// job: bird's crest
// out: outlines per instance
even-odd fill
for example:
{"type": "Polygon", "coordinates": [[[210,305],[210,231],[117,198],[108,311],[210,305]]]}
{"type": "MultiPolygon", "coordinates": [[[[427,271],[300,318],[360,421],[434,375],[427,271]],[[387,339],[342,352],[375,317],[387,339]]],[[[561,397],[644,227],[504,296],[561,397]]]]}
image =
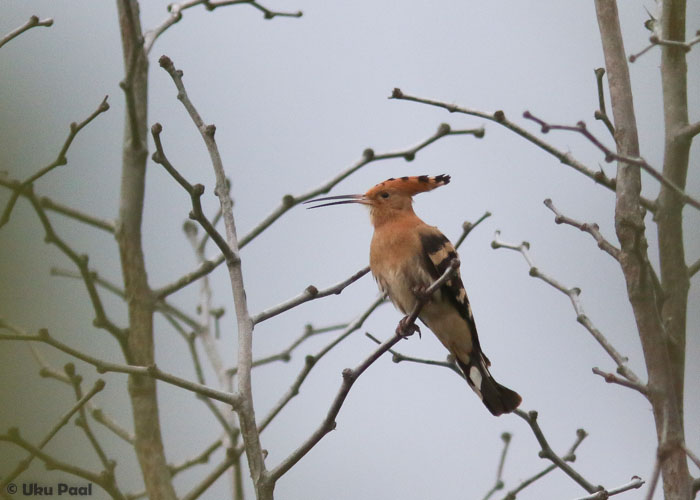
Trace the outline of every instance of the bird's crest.
{"type": "Polygon", "coordinates": [[[419,176],[406,176],[398,178],[391,178],[378,184],[365,193],[366,198],[374,198],[376,194],[382,191],[387,190],[398,192],[409,196],[413,196],[419,193],[428,191],[447,184],[450,182],[450,175],[444,175],[432,176],[423,175],[419,176]]]}

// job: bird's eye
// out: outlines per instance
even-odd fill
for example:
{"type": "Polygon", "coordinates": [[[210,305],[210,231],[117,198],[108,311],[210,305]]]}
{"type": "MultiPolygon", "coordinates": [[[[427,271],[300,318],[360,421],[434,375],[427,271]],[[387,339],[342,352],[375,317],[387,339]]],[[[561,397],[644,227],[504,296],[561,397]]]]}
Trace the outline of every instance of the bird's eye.
{"type": "Polygon", "coordinates": [[[388,192],[382,192],[380,195],[381,197],[386,199],[387,198],[390,196],[388,192]]]}

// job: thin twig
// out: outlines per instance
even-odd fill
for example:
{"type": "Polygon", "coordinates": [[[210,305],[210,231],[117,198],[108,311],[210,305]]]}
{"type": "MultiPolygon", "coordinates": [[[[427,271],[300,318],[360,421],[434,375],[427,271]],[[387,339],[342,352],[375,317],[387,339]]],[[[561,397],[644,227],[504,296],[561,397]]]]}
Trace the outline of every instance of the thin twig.
{"type": "Polygon", "coordinates": [[[264,7],[254,0],[232,0],[215,2],[210,0],[190,0],[177,3],[172,3],[168,5],[168,17],[153,29],[147,31],[144,36],[144,48],[147,54],[150,52],[156,40],[168,29],[182,19],[183,11],[192,7],[200,5],[204,6],[207,10],[212,11],[217,8],[222,7],[241,4],[248,4],[263,12],[265,19],[272,19],[275,17],[300,17],[303,15],[301,11],[293,12],[281,12],[273,11],[264,7]]]}
{"type": "Polygon", "coordinates": [[[637,476],[633,476],[631,480],[627,483],[616,488],[608,490],[599,491],[590,495],[576,499],[577,500],[606,500],[610,497],[634,489],[639,489],[645,483],[642,479],[637,476]]]}
{"type": "MultiPolygon", "coordinates": [[[[566,153],[556,148],[508,119],[503,111],[499,110],[491,114],[481,111],[474,110],[435,100],[411,96],[404,93],[399,88],[395,88],[389,98],[393,99],[410,101],[437,107],[444,109],[451,113],[460,113],[485,119],[499,124],[513,132],[556,158],[562,163],[573,168],[577,171],[611,190],[615,192],[615,179],[608,178],[603,171],[594,171],[573,157],[570,153],[566,153]]],[[[656,211],[654,202],[645,198],[640,198],[643,206],[652,212],[656,211]]]]}
{"type": "Polygon", "coordinates": [[[485,220],[492,215],[490,211],[485,211],[483,215],[473,223],[469,221],[465,221],[462,225],[462,233],[454,243],[455,249],[459,249],[459,248],[465,240],[468,235],[480,224],[485,220]]]}
{"type": "MultiPolygon", "coordinates": [[[[252,367],[258,367],[278,361],[287,362],[291,360],[293,351],[309,338],[318,334],[347,329],[348,324],[340,324],[318,329],[314,329],[311,325],[306,325],[304,332],[287,347],[278,353],[253,360],[252,367]]],[[[237,367],[229,368],[226,373],[228,377],[235,376],[238,370],[237,367]]]]}
{"type": "Polygon", "coordinates": [[[495,481],[494,485],[486,494],[483,498],[483,500],[487,500],[497,491],[503,489],[504,485],[502,478],[504,465],[506,456],[512,436],[509,432],[505,432],[501,434],[501,438],[504,444],[502,450],[500,458],[495,481]]]}
{"type": "MultiPolygon", "coordinates": [[[[227,243],[225,239],[214,227],[205,215],[202,208],[201,200],[205,187],[201,184],[192,185],[181,175],[169,161],[165,154],[160,137],[162,130],[162,126],[159,122],[152,126],[151,130],[156,149],[151,158],[157,163],[162,165],[167,171],[187,192],[190,196],[192,207],[190,214],[190,218],[197,221],[210,236],[224,256],[226,260],[233,262],[240,259],[227,243]]],[[[156,292],[156,296],[161,299],[165,297],[156,292]]]]}
{"type": "MultiPolygon", "coordinates": [[[[57,202],[48,197],[35,195],[37,196],[42,207],[48,210],[61,214],[65,216],[111,233],[114,233],[115,223],[111,220],[103,219],[95,216],[75,209],[66,205],[57,202]]],[[[25,189],[21,189],[22,181],[9,179],[0,174],[0,186],[16,191],[20,191],[20,196],[29,198],[30,194],[25,189]]]]}
{"type": "Polygon", "coordinates": [[[700,43],[700,32],[698,32],[695,37],[688,42],[684,42],[675,40],[667,40],[659,38],[659,36],[655,34],[649,37],[650,44],[638,53],[630,55],[629,58],[630,63],[634,63],[638,58],[647,52],[652,48],[656,46],[663,46],[678,47],[682,49],[686,52],[689,52],[694,44],[700,43]]]}
{"type": "Polygon", "coordinates": [[[541,447],[540,457],[548,459],[589,493],[593,493],[599,490],[603,490],[603,486],[595,486],[587,480],[570,466],[565,460],[557,455],[552,449],[548,443],[537,421],[538,413],[535,411],[525,412],[517,408],[514,413],[527,422],[541,447]]]}
{"type": "Polygon", "coordinates": [[[581,134],[597,147],[605,156],[605,161],[609,163],[613,161],[617,161],[640,167],[662,184],[670,188],[680,196],[683,202],[690,205],[699,210],[700,210],[700,201],[690,196],[662,173],[655,169],[644,159],[640,157],[637,158],[619,154],[613,151],[596,138],[587,128],[585,122],[580,121],[574,126],[550,124],[526,111],[523,114],[524,118],[532,120],[541,126],[542,133],[546,133],[551,130],[561,130],[577,132],[581,134]]]}
{"type": "Polygon", "coordinates": [[[528,263],[530,276],[538,278],[544,281],[564,294],[568,296],[576,313],[576,320],[588,330],[608,354],[616,362],[618,373],[628,379],[635,387],[635,389],[644,394],[646,389],[637,376],[627,365],[627,358],[621,355],[595,326],[585,313],[580,300],[581,289],[577,288],[568,288],[557,281],[541,272],[535,265],[529,253],[529,242],[523,242],[518,245],[509,244],[500,240],[500,231],[496,231],[494,238],[491,244],[493,249],[505,248],[519,252],[528,263]]]}
{"type": "Polygon", "coordinates": [[[691,451],[685,444],[681,444],[682,449],[684,450],[687,455],[696,466],[700,469],[700,458],[691,451]]]}
{"type": "Polygon", "coordinates": [[[171,465],[169,466],[172,476],[174,476],[194,466],[208,463],[211,455],[221,447],[223,443],[222,438],[215,441],[201,452],[192,458],[186,460],[182,463],[177,465],[171,465]]]}
{"type": "Polygon", "coordinates": [[[688,274],[689,278],[693,276],[699,271],[700,271],[700,259],[696,261],[688,267],[688,274]]]}
{"type": "MultiPolygon", "coordinates": [[[[515,500],[518,493],[548,474],[557,468],[557,464],[551,464],[539,472],[521,481],[518,486],[510,490],[503,498],[503,500],[515,500]]],[[[565,455],[560,458],[566,462],[571,462],[575,461],[576,457],[575,453],[577,449],[583,441],[588,435],[584,429],[577,429],[576,435],[576,439],[565,455]]]]}
{"type": "MultiPolygon", "coordinates": [[[[392,360],[394,363],[407,362],[432,366],[437,366],[450,369],[459,375],[463,377],[462,373],[454,362],[433,360],[413,357],[405,355],[393,349],[389,349],[388,353],[392,354],[392,360]]],[[[376,344],[381,345],[382,342],[377,338],[368,332],[364,334],[376,344]]]]}
{"type": "Polygon", "coordinates": [[[594,223],[583,223],[564,215],[555,207],[551,199],[546,199],[544,203],[555,215],[555,224],[567,224],[577,228],[582,231],[590,234],[598,244],[599,248],[607,253],[617,260],[619,260],[619,256],[620,250],[613,245],[602,236],[598,224],[594,223]]]}
{"type": "Polygon", "coordinates": [[[615,129],[607,114],[605,102],[604,92],[603,77],[605,73],[605,68],[596,68],[595,72],[597,83],[599,107],[594,114],[595,119],[603,121],[603,122],[613,138],[615,135],[615,129]]]}
{"type": "Polygon", "coordinates": [[[19,196],[33,184],[37,180],[59,166],[67,165],[67,159],[66,155],[73,141],[79,132],[99,115],[105,112],[109,109],[108,96],[105,96],[99,106],[86,119],[79,123],[72,122],[70,125],[70,131],[61,149],[53,162],[42,168],[13,188],[13,192],[0,218],[0,228],[6,224],[9,220],[13,209],[19,196]]]}
{"type": "Polygon", "coordinates": [[[16,37],[20,35],[24,32],[32,28],[39,26],[48,27],[52,26],[54,22],[52,18],[48,18],[43,20],[39,20],[38,16],[32,15],[26,23],[7,34],[0,39],[0,47],[1,47],[16,37]]]}
{"type": "Polygon", "coordinates": [[[309,301],[333,295],[339,295],[345,288],[361,278],[370,271],[369,265],[344,280],[330,287],[320,290],[313,285],[309,285],[301,294],[278,305],[262,311],[251,317],[252,321],[256,324],[289,310],[299,305],[309,301]]]}
{"type": "Polygon", "coordinates": [[[621,378],[611,373],[603,371],[597,367],[592,368],[593,373],[600,376],[604,378],[607,383],[612,383],[616,384],[633,389],[637,391],[646,396],[648,396],[648,391],[646,386],[640,385],[623,378],[621,378]]]}

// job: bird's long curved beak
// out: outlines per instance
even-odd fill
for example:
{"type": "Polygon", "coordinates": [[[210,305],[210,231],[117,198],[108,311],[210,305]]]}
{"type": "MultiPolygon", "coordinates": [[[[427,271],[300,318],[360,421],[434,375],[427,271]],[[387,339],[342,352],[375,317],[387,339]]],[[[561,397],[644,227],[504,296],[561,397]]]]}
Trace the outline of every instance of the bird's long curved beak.
{"type": "Polygon", "coordinates": [[[318,205],[307,207],[307,209],[310,209],[334,205],[355,203],[362,204],[369,204],[369,200],[365,199],[365,195],[356,194],[351,195],[341,195],[326,197],[318,198],[311,200],[303,202],[303,204],[313,203],[331,200],[341,200],[327,203],[323,203],[318,205]]]}

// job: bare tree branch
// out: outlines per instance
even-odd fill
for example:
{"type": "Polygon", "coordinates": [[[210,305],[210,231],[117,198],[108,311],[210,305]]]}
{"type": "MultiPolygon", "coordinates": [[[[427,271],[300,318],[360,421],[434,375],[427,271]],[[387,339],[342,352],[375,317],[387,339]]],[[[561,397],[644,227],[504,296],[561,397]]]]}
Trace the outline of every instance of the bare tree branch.
{"type": "Polygon", "coordinates": [[[20,35],[24,32],[32,28],[39,26],[49,27],[53,25],[53,18],[48,18],[43,20],[39,20],[38,16],[32,15],[27,22],[23,25],[17,28],[1,38],[0,39],[0,47],[1,47],[16,37],[20,35]]]}
{"type": "Polygon", "coordinates": [[[548,459],[589,493],[593,493],[600,490],[604,490],[603,486],[595,486],[584,478],[569,465],[551,449],[537,421],[538,413],[535,411],[525,412],[517,408],[514,413],[527,422],[534,434],[541,448],[540,457],[548,459]]]}
{"type": "MultiPolygon", "coordinates": [[[[340,324],[318,329],[311,327],[311,325],[306,325],[303,333],[286,348],[275,354],[274,354],[253,360],[252,366],[255,367],[262,366],[273,362],[280,361],[287,362],[291,360],[291,356],[294,350],[311,337],[323,333],[346,329],[350,325],[346,324],[340,324]]],[[[238,370],[236,366],[227,370],[227,377],[234,377],[238,370]]]]}
{"type": "MultiPolygon", "coordinates": [[[[393,349],[389,349],[388,352],[392,354],[392,361],[397,364],[404,361],[433,366],[437,366],[450,369],[462,377],[464,376],[454,362],[433,360],[413,357],[405,355],[393,349]]],[[[368,332],[364,334],[376,344],[381,345],[382,342],[374,336],[368,332]]],[[[449,359],[452,356],[448,356],[449,359]]]]}
{"type": "Polygon", "coordinates": [[[146,53],[150,52],[156,40],[168,29],[182,19],[183,11],[192,7],[203,5],[207,10],[212,11],[220,7],[244,4],[248,4],[263,12],[265,19],[272,19],[275,17],[300,17],[304,14],[300,11],[294,12],[280,12],[271,10],[261,5],[256,0],[225,0],[221,1],[205,0],[190,0],[177,3],[172,3],[168,5],[169,16],[156,27],[146,32],[144,36],[145,41],[144,46],[146,53]]]}
{"type": "Polygon", "coordinates": [[[61,149],[53,162],[42,168],[26,179],[17,185],[12,187],[13,192],[0,218],[0,228],[6,224],[9,220],[13,209],[19,196],[33,184],[37,180],[59,166],[67,165],[67,159],[66,155],[73,141],[79,132],[99,115],[105,112],[110,108],[107,102],[108,96],[106,96],[94,112],[89,115],[85,120],[79,123],[72,122],[70,125],[70,131],[61,149]]]}
{"type": "Polygon", "coordinates": [[[223,443],[222,438],[215,441],[201,452],[192,458],[186,460],[182,463],[177,465],[171,465],[170,469],[173,477],[180,473],[197,465],[200,465],[208,463],[211,455],[221,447],[223,443]]]}
{"type": "Polygon", "coordinates": [[[344,280],[332,286],[325,289],[319,290],[313,285],[309,285],[301,294],[278,305],[262,311],[251,317],[254,325],[289,310],[299,305],[309,301],[333,295],[339,295],[345,288],[361,278],[370,271],[369,265],[344,280]]]}
{"type": "Polygon", "coordinates": [[[590,234],[595,239],[598,244],[598,247],[603,250],[617,260],[619,260],[619,249],[617,248],[604,238],[600,232],[598,224],[594,223],[582,223],[564,215],[555,207],[551,199],[546,199],[544,203],[555,215],[555,223],[560,224],[564,223],[570,225],[590,234]]]}
{"type": "Polygon", "coordinates": [[[648,390],[646,386],[640,385],[632,382],[626,379],[618,377],[614,374],[602,371],[597,366],[591,369],[593,373],[600,376],[604,378],[607,383],[612,383],[616,384],[633,389],[639,392],[643,395],[648,397],[648,390]]]}
{"type": "Polygon", "coordinates": [[[182,81],[182,71],[177,70],[171,60],[166,56],[161,56],[159,63],[170,75],[178,91],[178,97],[187,111],[201,135],[209,153],[216,178],[216,186],[215,193],[220,201],[226,233],[226,242],[231,253],[227,255],[224,249],[220,247],[226,258],[236,314],[238,331],[238,395],[241,403],[237,411],[250,472],[259,500],[272,499],[273,484],[268,490],[263,480],[266,472],[263,452],[256,423],[251,382],[253,323],[249,314],[239,254],[239,245],[233,212],[233,203],[230,196],[222,161],[214,136],[216,129],[214,125],[206,125],[188,96],[182,81]]]}
{"type": "Polygon", "coordinates": [[[689,52],[694,44],[700,43],[700,31],[697,31],[696,37],[687,42],[672,40],[661,39],[658,35],[655,34],[649,37],[650,44],[639,52],[635,54],[630,55],[628,59],[632,64],[641,56],[656,46],[663,46],[680,48],[685,52],[689,52]]]}
{"type": "MultiPolygon", "coordinates": [[[[114,234],[114,222],[110,220],[100,218],[75,209],[66,205],[57,202],[45,196],[40,197],[33,193],[37,197],[42,207],[78,221],[114,234]]],[[[26,189],[22,189],[22,181],[15,180],[6,178],[3,174],[0,174],[0,186],[19,192],[19,195],[29,199],[30,194],[26,189]]]]}
{"type": "MultiPolygon", "coordinates": [[[[507,119],[504,112],[499,110],[492,114],[434,100],[411,96],[404,93],[399,88],[395,88],[389,98],[392,99],[405,100],[442,108],[452,113],[459,113],[482,118],[499,124],[515,133],[531,143],[542,149],[559,160],[560,162],[573,168],[579,172],[611,190],[615,191],[615,179],[610,179],[601,171],[594,171],[577,160],[569,153],[565,153],[539,138],[513,122],[507,119]]],[[[641,202],[644,207],[653,212],[656,204],[650,200],[642,198],[641,202]]]]}
{"type": "Polygon", "coordinates": [[[700,210],[700,201],[688,195],[677,185],[670,179],[654,168],[643,158],[623,155],[613,151],[597,139],[587,128],[585,122],[580,121],[574,126],[551,124],[546,122],[526,111],[522,114],[526,118],[540,124],[542,133],[546,133],[551,130],[563,130],[577,132],[581,134],[596,146],[600,151],[604,153],[606,162],[619,161],[632,165],[638,166],[657,180],[664,185],[670,188],[678,194],[684,202],[700,210]]]}
{"type": "MultiPolygon", "coordinates": [[[[167,158],[164,152],[160,138],[162,127],[160,123],[155,123],[151,129],[156,147],[156,152],[152,155],[152,159],[157,163],[161,164],[170,174],[187,192],[190,196],[193,209],[190,213],[190,218],[198,222],[210,236],[227,260],[232,262],[240,259],[233,251],[224,238],[214,227],[203,212],[201,204],[201,198],[205,189],[202,184],[191,185],[172,165],[167,158]]],[[[157,291],[158,298],[163,298],[157,291]]]]}
{"type": "Polygon", "coordinates": [[[535,265],[529,254],[529,242],[523,242],[519,245],[514,245],[506,243],[500,240],[500,231],[496,231],[495,237],[491,244],[494,249],[503,248],[514,250],[520,253],[529,265],[530,269],[529,274],[544,281],[556,289],[568,296],[576,313],[577,321],[585,327],[593,336],[618,366],[617,371],[626,378],[635,386],[639,392],[644,393],[646,390],[636,375],[627,365],[627,358],[621,355],[612,345],[607,339],[593,324],[584,311],[579,297],[581,292],[580,288],[568,288],[552,278],[542,273],[535,265]]]}
{"type": "Polygon", "coordinates": [[[591,495],[579,498],[576,500],[606,500],[610,497],[621,493],[629,491],[633,489],[639,489],[645,483],[642,479],[634,475],[631,480],[627,483],[616,488],[609,490],[599,491],[591,495]]]}

